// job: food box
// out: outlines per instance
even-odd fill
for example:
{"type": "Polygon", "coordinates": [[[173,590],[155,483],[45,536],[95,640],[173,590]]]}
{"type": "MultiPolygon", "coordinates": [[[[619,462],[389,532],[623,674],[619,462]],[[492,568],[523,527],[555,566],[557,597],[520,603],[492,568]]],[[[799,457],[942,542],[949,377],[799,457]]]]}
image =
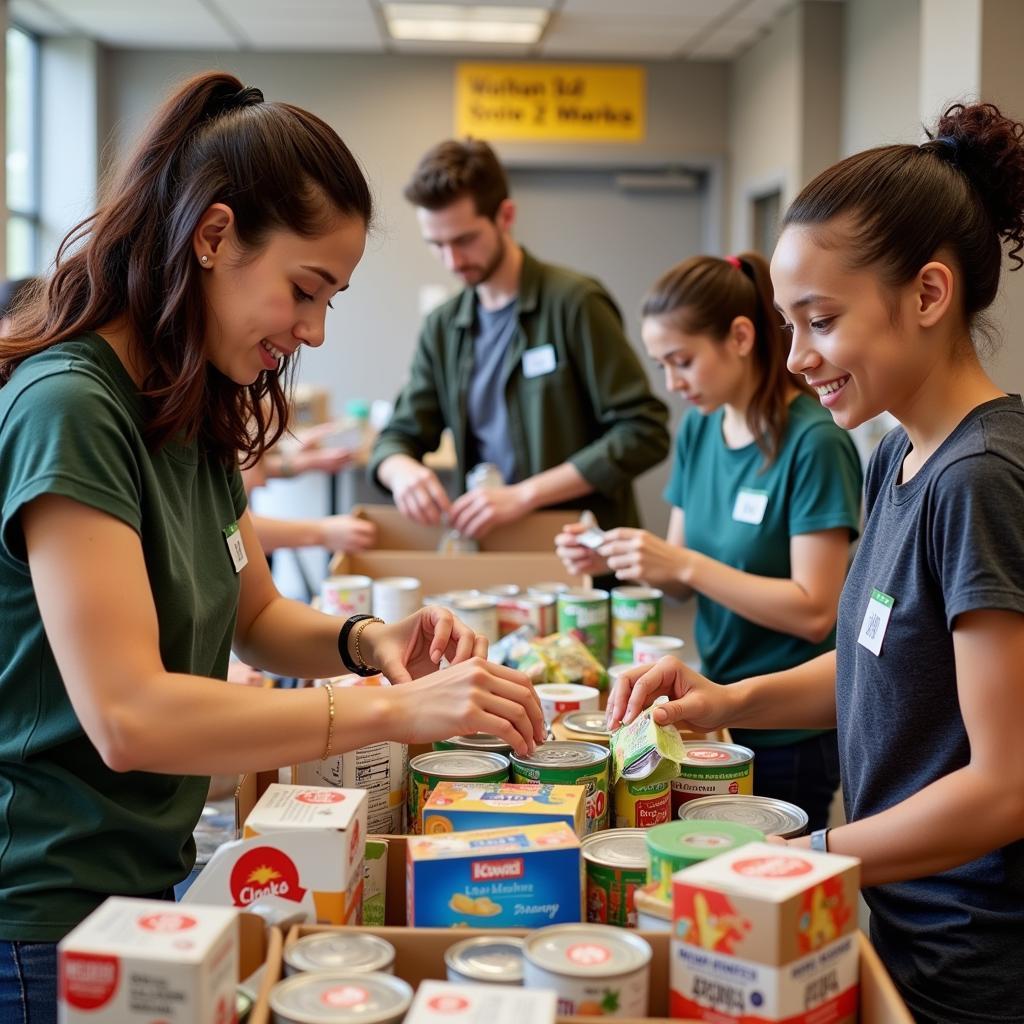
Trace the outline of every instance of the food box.
{"type": "Polygon", "coordinates": [[[584,834],[586,827],[585,787],[537,784],[440,782],[429,796],[423,811],[423,833],[428,835],[535,824],[550,821],[563,821],[579,835],[584,834]]]}
{"type": "Polygon", "coordinates": [[[423,981],[403,1024],[503,1024],[555,1024],[556,994],[550,991],[530,991],[506,985],[454,984],[438,981],[423,981]]]}

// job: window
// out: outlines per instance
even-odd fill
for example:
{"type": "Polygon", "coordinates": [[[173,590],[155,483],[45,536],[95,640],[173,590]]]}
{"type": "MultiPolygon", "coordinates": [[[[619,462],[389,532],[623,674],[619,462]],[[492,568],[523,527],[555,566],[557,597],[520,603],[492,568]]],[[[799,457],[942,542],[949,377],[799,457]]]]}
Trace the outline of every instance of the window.
{"type": "Polygon", "coordinates": [[[752,201],[753,227],[753,244],[755,250],[770,259],[778,238],[782,207],[780,189],[755,197],[752,201]]]}
{"type": "Polygon", "coordinates": [[[8,222],[7,227],[7,277],[12,278],[31,276],[39,271],[39,52],[38,39],[19,28],[9,28],[6,33],[6,158],[8,222]]]}

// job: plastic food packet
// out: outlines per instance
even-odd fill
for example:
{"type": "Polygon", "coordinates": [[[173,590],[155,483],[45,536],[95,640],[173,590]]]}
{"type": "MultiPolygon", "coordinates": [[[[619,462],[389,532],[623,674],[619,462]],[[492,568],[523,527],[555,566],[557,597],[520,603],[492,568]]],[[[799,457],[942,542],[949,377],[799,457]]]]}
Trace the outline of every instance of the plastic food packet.
{"type": "Polygon", "coordinates": [[[513,632],[507,634],[498,641],[490,645],[488,655],[489,661],[512,668],[519,668],[521,662],[529,653],[531,649],[531,642],[536,636],[537,632],[536,627],[530,624],[526,624],[513,632]]]}
{"type": "Polygon", "coordinates": [[[609,677],[606,670],[584,645],[577,638],[564,634],[555,633],[532,642],[529,652],[519,661],[518,668],[536,683],[580,684],[603,690],[608,688],[609,677]]]}
{"type": "Polygon", "coordinates": [[[678,731],[674,725],[660,725],[655,722],[652,715],[654,708],[668,699],[663,697],[642,712],[628,725],[623,725],[613,733],[610,742],[615,779],[641,780],[652,776],[665,761],[678,765],[686,759],[686,749],[678,731]]]}

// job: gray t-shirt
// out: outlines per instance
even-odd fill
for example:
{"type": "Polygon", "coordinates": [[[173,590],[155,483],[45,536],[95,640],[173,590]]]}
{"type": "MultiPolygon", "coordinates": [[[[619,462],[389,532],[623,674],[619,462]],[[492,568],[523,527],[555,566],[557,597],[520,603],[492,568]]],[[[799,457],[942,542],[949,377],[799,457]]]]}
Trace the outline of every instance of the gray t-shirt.
{"type": "MultiPolygon", "coordinates": [[[[971,412],[907,484],[899,484],[902,464],[912,445],[901,427],[884,438],[869,465],[865,493],[866,525],[840,603],[837,642],[837,704],[843,790],[848,815],[853,821],[881,812],[970,762],[969,742],[958,701],[952,632],[957,616],[970,610],[1001,609],[1024,613],[1024,405],[1016,395],[986,403],[971,412]],[[878,657],[858,642],[873,589],[894,599],[878,657]]],[[[912,1011],[943,1024],[986,1024],[1024,1021],[1024,845],[1020,840],[949,871],[921,879],[871,888],[863,893],[872,911],[872,938],[912,1011]]]]}
{"type": "Polygon", "coordinates": [[[467,411],[471,440],[476,446],[474,463],[492,463],[498,467],[506,484],[517,482],[518,476],[514,451],[511,443],[505,395],[507,375],[505,364],[506,354],[519,326],[517,298],[500,309],[492,311],[485,310],[478,301],[476,311],[476,333],[474,339],[474,365],[467,398],[467,411]]]}

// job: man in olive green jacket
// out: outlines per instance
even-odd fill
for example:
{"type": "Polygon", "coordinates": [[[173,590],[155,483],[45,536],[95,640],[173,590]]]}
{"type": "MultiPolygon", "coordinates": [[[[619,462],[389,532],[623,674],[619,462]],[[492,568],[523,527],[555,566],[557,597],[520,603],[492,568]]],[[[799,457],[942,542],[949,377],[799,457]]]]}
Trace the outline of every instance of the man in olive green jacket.
{"type": "Polygon", "coordinates": [[[423,158],[404,194],[415,206],[424,238],[467,287],[428,316],[423,324],[408,383],[398,397],[392,419],[377,440],[369,467],[373,478],[391,491],[400,510],[415,521],[437,524],[443,516],[466,536],[480,537],[494,527],[544,507],[590,508],[603,528],[639,525],[632,480],[665,458],[669,447],[666,406],[651,393],[643,368],[624,333],[621,317],[611,297],[596,280],[536,260],[510,237],[515,212],[502,166],[485,142],[442,142],[423,158]],[[433,471],[422,465],[422,456],[436,448],[445,426],[453,432],[460,480],[479,462],[495,463],[506,486],[469,491],[452,504],[433,471]]]}

